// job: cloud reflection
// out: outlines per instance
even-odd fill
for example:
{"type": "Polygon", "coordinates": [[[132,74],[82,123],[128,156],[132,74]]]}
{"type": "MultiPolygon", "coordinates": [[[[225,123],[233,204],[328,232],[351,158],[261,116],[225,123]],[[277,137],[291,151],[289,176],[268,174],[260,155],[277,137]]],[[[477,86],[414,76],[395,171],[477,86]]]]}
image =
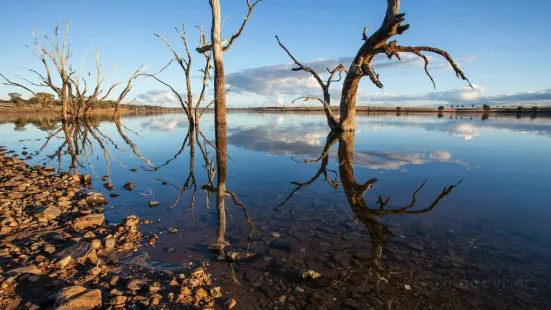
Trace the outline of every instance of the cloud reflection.
{"type": "MultiPolygon", "coordinates": [[[[291,126],[281,126],[281,121],[276,123],[249,127],[238,127],[229,130],[231,134],[228,138],[228,143],[247,150],[266,153],[272,155],[298,155],[310,158],[319,156],[328,133],[327,124],[310,122],[291,126]]],[[[466,166],[466,164],[458,160],[453,160],[451,152],[436,150],[431,152],[402,153],[386,151],[356,151],[354,155],[356,165],[376,170],[405,170],[406,165],[419,165],[440,162],[458,164],[466,166]]],[[[331,158],[336,159],[338,153],[334,150],[330,152],[331,158]]]]}

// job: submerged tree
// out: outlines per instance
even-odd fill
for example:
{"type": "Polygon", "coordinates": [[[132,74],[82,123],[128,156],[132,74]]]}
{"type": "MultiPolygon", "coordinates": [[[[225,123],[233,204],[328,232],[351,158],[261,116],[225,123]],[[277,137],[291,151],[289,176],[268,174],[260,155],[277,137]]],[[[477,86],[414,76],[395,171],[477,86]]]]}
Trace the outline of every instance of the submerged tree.
{"type": "MultiPolygon", "coordinates": [[[[225,196],[231,193],[226,190],[226,181],[227,177],[225,167],[227,167],[227,137],[226,104],[226,87],[223,57],[223,53],[231,49],[235,42],[240,37],[252,14],[254,7],[262,0],[257,0],[252,3],[247,0],[248,11],[240,27],[231,37],[226,44],[226,40],[222,40],[222,24],[220,2],[219,0],[209,0],[212,15],[211,36],[211,43],[202,45],[196,49],[198,53],[203,53],[207,51],[212,51],[214,74],[214,93],[215,115],[215,143],[217,152],[216,156],[217,172],[217,186],[216,190],[217,194],[217,206],[220,223],[225,223],[225,196]]],[[[222,245],[225,241],[218,237],[217,244],[222,245]]]]}
{"type": "Polygon", "coordinates": [[[395,57],[400,60],[400,53],[412,53],[423,59],[425,72],[435,87],[435,82],[428,70],[429,60],[423,52],[435,53],[445,58],[455,72],[457,77],[468,82],[472,86],[460,68],[446,51],[438,48],[427,46],[406,46],[398,45],[396,40],[388,42],[394,36],[403,34],[411,26],[407,24],[402,24],[405,20],[405,13],[399,13],[401,0],[387,0],[387,10],[382,25],[371,36],[367,36],[367,28],[364,28],[363,37],[364,42],[347,71],[342,63],[332,70],[328,69],[329,77],[324,81],[317,72],[299,62],[283,44],[276,35],[276,38],[279,44],[293,61],[297,67],[291,70],[296,71],[304,71],[312,74],[322,89],[324,98],[314,97],[300,97],[305,100],[317,100],[323,104],[329,127],[337,131],[351,131],[355,130],[356,101],[359,84],[362,78],[366,76],[379,88],[384,87],[372,65],[372,61],[376,55],[383,54],[390,58],[395,57]],[[346,73],[344,79],[340,104],[340,117],[335,116],[330,107],[330,95],[329,90],[332,82],[340,81],[342,72],[346,73]],[[339,79],[334,78],[338,73],[339,79]]]}

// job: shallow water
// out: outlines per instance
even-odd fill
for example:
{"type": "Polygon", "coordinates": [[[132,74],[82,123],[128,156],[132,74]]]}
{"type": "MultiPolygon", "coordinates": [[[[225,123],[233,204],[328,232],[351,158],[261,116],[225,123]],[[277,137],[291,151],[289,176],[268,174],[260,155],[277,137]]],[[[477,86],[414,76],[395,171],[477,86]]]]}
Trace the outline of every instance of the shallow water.
{"type": "Polygon", "coordinates": [[[21,119],[0,124],[0,142],[33,163],[55,166],[58,170],[91,174],[95,191],[108,193],[101,179],[105,175],[114,185],[119,197],[111,198],[106,208],[107,219],[116,222],[131,214],[154,221],[151,225],[141,225],[142,232],[160,236],[155,247],[143,247],[153,259],[177,264],[207,260],[227,295],[234,296],[242,309],[281,308],[339,309],[344,307],[362,309],[377,308],[550,308],[551,245],[551,201],[549,179],[551,166],[551,118],[458,116],[430,116],[358,115],[356,134],[330,136],[322,114],[253,114],[229,113],[228,118],[228,188],[246,209],[255,229],[251,235],[251,226],[242,210],[227,197],[228,221],[224,236],[230,245],[225,250],[256,253],[252,258],[235,263],[217,260],[218,254],[208,250],[219,232],[215,195],[201,187],[209,183],[209,173],[215,153],[212,115],[204,115],[199,131],[189,132],[185,116],[176,114],[122,118],[120,122],[94,120],[87,124],[63,128],[54,120],[33,120],[21,119]],[[301,279],[298,274],[303,269],[312,269],[322,274],[318,280],[301,279]],[[127,181],[137,185],[132,192],[121,188],[127,181]],[[159,205],[151,208],[147,205],[150,200],[160,201],[159,205]],[[168,228],[178,228],[177,234],[167,233],[168,228]]]}

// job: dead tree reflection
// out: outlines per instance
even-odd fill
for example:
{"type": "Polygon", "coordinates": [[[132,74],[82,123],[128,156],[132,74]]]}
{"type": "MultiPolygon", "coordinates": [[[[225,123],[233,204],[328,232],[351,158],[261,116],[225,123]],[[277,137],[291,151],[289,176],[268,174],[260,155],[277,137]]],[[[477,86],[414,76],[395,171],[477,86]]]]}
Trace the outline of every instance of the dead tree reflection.
{"type": "MultiPolygon", "coordinates": [[[[285,200],[277,206],[276,210],[280,208],[300,189],[311,184],[323,174],[327,182],[334,188],[342,186],[347,199],[355,218],[365,226],[370,237],[372,251],[370,256],[367,260],[368,270],[361,268],[355,272],[363,275],[367,282],[367,277],[375,275],[378,281],[388,283],[392,281],[392,272],[382,264],[382,253],[387,244],[388,235],[393,235],[388,226],[380,222],[378,218],[390,215],[416,215],[430,212],[437,206],[439,202],[452,192],[462,181],[461,179],[457,184],[446,186],[441,192],[428,206],[416,209],[418,193],[425,187],[426,180],[413,192],[411,201],[407,206],[390,208],[391,197],[379,196],[376,202],[377,208],[370,207],[364,197],[367,191],[371,189],[377,181],[376,177],[363,182],[357,182],[354,171],[354,132],[335,133],[331,132],[328,136],[323,152],[319,158],[312,160],[304,160],[303,163],[314,163],[321,162],[320,168],[312,178],[306,182],[291,182],[296,186],[285,200]],[[340,183],[327,177],[327,168],[331,147],[338,141],[338,156],[340,183]]],[[[347,271],[349,274],[354,271],[347,271]]]]}
{"type": "MultiPolygon", "coordinates": [[[[95,167],[91,158],[95,155],[95,159],[99,160],[101,152],[105,166],[105,174],[106,178],[101,179],[111,181],[111,163],[114,162],[123,167],[127,168],[123,161],[119,160],[113,152],[128,155],[128,151],[119,146],[112,137],[100,130],[100,119],[84,119],[74,122],[61,122],[52,130],[48,134],[43,144],[37,152],[37,155],[46,150],[51,143],[56,139],[61,139],[61,143],[52,154],[47,155],[42,164],[46,165],[57,159],[57,171],[64,171],[63,163],[66,162],[65,158],[70,158],[66,161],[69,163],[68,172],[79,176],[83,171],[87,170],[98,178],[95,167]]],[[[146,165],[152,165],[151,161],[142,154],[139,149],[124,132],[120,119],[116,118],[114,120],[118,133],[123,141],[130,147],[132,157],[136,157],[143,161],[146,165]]]]}

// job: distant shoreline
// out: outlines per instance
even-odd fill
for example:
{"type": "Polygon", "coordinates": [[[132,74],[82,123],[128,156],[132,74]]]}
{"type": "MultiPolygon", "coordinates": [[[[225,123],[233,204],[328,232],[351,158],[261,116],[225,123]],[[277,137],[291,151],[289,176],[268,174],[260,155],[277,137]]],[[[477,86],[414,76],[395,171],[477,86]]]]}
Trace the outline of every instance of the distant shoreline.
{"type": "MultiPolygon", "coordinates": [[[[534,114],[551,114],[551,106],[538,107],[538,111],[534,111],[531,107],[525,107],[520,110],[516,107],[492,108],[485,110],[481,107],[458,108],[454,107],[447,107],[440,111],[437,107],[403,107],[369,106],[357,106],[357,113],[385,113],[408,114],[447,114],[451,113],[462,114],[482,114],[486,113],[497,114],[521,114],[525,115],[534,114]]],[[[271,113],[298,112],[305,112],[324,113],[323,107],[310,107],[288,106],[282,107],[274,106],[268,107],[248,107],[244,108],[228,107],[227,112],[248,112],[271,113]]],[[[60,108],[44,109],[40,109],[29,107],[18,107],[4,106],[0,105],[0,114],[6,115],[9,114],[29,114],[45,116],[57,116],[59,112],[60,108]]],[[[130,109],[124,107],[121,111],[121,115],[161,114],[184,113],[183,108],[172,108],[164,107],[152,108],[150,106],[142,109],[134,107],[130,109]]],[[[90,114],[99,115],[112,115],[115,109],[93,109],[90,114]]],[[[334,113],[339,113],[339,106],[332,106],[331,108],[334,113]]],[[[213,112],[215,109],[207,109],[207,112],[213,112]]]]}

